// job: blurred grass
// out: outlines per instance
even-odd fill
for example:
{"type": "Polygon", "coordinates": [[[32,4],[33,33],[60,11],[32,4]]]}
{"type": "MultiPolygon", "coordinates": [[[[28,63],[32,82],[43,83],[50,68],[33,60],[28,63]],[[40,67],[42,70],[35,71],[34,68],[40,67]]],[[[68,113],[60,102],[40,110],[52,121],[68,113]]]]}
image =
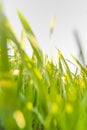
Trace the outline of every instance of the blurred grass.
{"type": "MultiPolygon", "coordinates": [[[[19,41],[3,11],[1,9],[0,14],[0,130],[22,130],[20,129],[27,130],[86,130],[87,126],[87,68],[82,65],[75,56],[72,56],[78,66],[75,73],[72,73],[65,59],[60,50],[58,50],[58,63],[55,65],[53,61],[48,59],[43,53],[33,32],[29,24],[23,15],[19,10],[18,15],[23,26],[23,29],[21,41],[19,41]],[[33,52],[31,58],[26,54],[25,49],[25,38],[27,38],[32,48],[33,52]],[[14,54],[7,53],[13,49],[14,54]]],[[[79,43],[79,47],[81,54],[82,60],[84,64],[83,54],[79,43]]]]}
{"type": "Polygon", "coordinates": [[[85,65],[85,58],[84,53],[82,48],[82,44],[81,43],[80,38],[77,31],[75,29],[74,34],[76,41],[79,52],[79,58],[83,65],[85,65]]]}

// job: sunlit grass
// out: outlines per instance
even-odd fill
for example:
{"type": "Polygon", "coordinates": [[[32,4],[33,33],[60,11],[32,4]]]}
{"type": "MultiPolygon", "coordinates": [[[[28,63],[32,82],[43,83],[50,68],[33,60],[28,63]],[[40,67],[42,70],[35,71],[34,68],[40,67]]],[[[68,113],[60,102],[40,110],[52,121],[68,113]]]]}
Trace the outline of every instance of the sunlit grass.
{"type": "MultiPolygon", "coordinates": [[[[20,129],[29,130],[86,130],[87,128],[86,123],[87,125],[87,67],[83,66],[76,57],[72,55],[72,57],[78,65],[76,71],[72,73],[67,62],[59,49],[57,52],[58,54],[58,61],[56,65],[52,60],[50,60],[43,54],[42,50],[39,46],[38,42],[29,24],[21,12],[18,11],[19,18],[23,26],[23,29],[21,41],[18,40],[16,35],[13,30],[8,20],[4,14],[2,10],[0,12],[0,130],[4,129],[7,130],[22,130],[20,129]],[[25,50],[26,38],[27,38],[32,48],[33,53],[31,58],[27,55],[25,50]],[[13,51],[13,55],[9,53],[9,49],[13,51]],[[9,44],[10,48],[7,48],[9,44]]],[[[52,34],[55,20],[54,16],[50,29],[52,34]]],[[[83,55],[82,55],[82,59],[84,62],[83,55]]],[[[80,50],[81,52],[81,47],[80,50]]]]}

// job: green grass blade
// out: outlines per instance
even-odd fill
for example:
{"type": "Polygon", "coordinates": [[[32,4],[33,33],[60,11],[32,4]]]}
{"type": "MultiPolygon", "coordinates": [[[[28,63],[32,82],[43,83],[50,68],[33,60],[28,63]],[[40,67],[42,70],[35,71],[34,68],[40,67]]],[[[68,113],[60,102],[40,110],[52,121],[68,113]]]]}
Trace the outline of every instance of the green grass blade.
{"type": "Polygon", "coordinates": [[[58,54],[60,59],[63,64],[64,67],[65,65],[65,70],[68,75],[69,75],[70,79],[72,79],[72,75],[67,63],[61,52],[58,50],[58,54]]]}
{"type": "Polygon", "coordinates": [[[12,40],[17,47],[22,59],[24,65],[25,64],[26,64],[24,60],[22,51],[23,51],[21,47],[20,43],[17,38],[8,20],[2,11],[1,14],[0,27],[2,33],[4,33],[2,34],[6,36],[6,39],[8,39],[12,40]]]}
{"type": "Polygon", "coordinates": [[[35,36],[29,24],[23,15],[20,11],[18,11],[18,15],[23,26],[27,33],[33,35],[35,38],[35,36]]]}
{"type": "Polygon", "coordinates": [[[77,59],[74,55],[71,55],[72,57],[76,62],[79,66],[82,72],[83,71],[87,76],[87,71],[85,69],[77,59]]]}
{"type": "Polygon", "coordinates": [[[22,30],[21,43],[21,47],[24,51],[25,47],[25,43],[26,33],[24,29],[22,30]]]}
{"type": "Polygon", "coordinates": [[[83,51],[82,47],[79,36],[78,37],[78,32],[76,31],[74,31],[74,35],[76,40],[79,51],[79,57],[81,60],[83,64],[84,66],[85,64],[85,60],[83,51]]]}
{"type": "Polygon", "coordinates": [[[2,34],[4,33],[0,32],[0,71],[8,72],[9,70],[9,63],[8,56],[7,45],[6,36],[2,34]]]}
{"type": "Polygon", "coordinates": [[[18,13],[18,14],[21,22],[25,30],[28,35],[28,39],[31,45],[36,56],[39,63],[40,64],[44,63],[43,62],[43,55],[42,51],[39,46],[36,38],[29,24],[23,15],[19,10],[18,13]]]}
{"type": "Polygon", "coordinates": [[[9,71],[9,64],[8,55],[7,42],[6,35],[3,30],[5,29],[2,23],[4,17],[2,15],[2,10],[0,10],[0,71],[9,71]]]}

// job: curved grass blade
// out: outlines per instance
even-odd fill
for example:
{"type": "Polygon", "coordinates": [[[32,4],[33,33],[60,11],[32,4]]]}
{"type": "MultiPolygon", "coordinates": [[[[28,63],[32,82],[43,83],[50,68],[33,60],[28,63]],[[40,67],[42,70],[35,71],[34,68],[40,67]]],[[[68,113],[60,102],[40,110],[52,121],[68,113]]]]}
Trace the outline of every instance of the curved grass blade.
{"type": "Polygon", "coordinates": [[[72,79],[72,75],[67,63],[66,62],[66,61],[61,52],[58,50],[58,54],[61,61],[62,61],[63,65],[65,65],[65,69],[70,78],[71,79],[72,79]]]}
{"type": "Polygon", "coordinates": [[[85,69],[77,59],[74,55],[71,55],[72,57],[76,62],[79,66],[82,72],[83,71],[87,76],[87,71],[85,69]]]}
{"type": "Polygon", "coordinates": [[[36,38],[29,24],[23,15],[20,11],[18,11],[18,15],[23,26],[28,36],[28,39],[36,56],[39,63],[40,64],[44,63],[43,62],[43,55],[42,51],[39,46],[36,38]]]}
{"type": "Polygon", "coordinates": [[[5,34],[7,41],[8,39],[12,40],[17,47],[21,57],[23,64],[25,64],[26,66],[26,64],[23,57],[23,52],[22,54],[23,51],[19,42],[10,24],[7,18],[2,11],[1,13],[0,11],[0,31],[1,31],[4,36],[5,34]]]}
{"type": "Polygon", "coordinates": [[[42,53],[40,49],[34,36],[30,35],[28,36],[28,40],[29,40],[34,52],[34,53],[36,56],[39,64],[42,65],[43,63],[43,57],[42,53]]]}

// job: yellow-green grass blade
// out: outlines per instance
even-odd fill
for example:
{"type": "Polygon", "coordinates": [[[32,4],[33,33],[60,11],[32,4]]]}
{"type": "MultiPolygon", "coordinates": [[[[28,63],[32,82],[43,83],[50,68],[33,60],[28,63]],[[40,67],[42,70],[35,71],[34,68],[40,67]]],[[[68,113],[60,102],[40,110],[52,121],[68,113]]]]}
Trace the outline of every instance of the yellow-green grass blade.
{"type": "Polygon", "coordinates": [[[0,71],[4,71],[5,73],[5,71],[9,71],[9,64],[8,57],[7,46],[7,42],[6,44],[7,40],[6,42],[6,37],[7,36],[3,35],[4,34],[0,32],[0,71]]]}
{"type": "Polygon", "coordinates": [[[5,71],[3,72],[8,71],[9,71],[9,67],[8,54],[7,44],[6,33],[5,35],[4,31],[1,30],[3,29],[4,30],[5,29],[2,23],[3,18],[2,14],[2,10],[0,10],[0,71],[5,71]]]}
{"type": "Polygon", "coordinates": [[[21,47],[24,51],[25,47],[25,43],[26,33],[24,29],[22,30],[21,43],[21,47]]]}
{"type": "Polygon", "coordinates": [[[42,51],[39,46],[36,38],[29,24],[23,15],[19,10],[18,13],[18,14],[21,22],[28,36],[28,39],[31,45],[36,56],[39,63],[40,64],[44,63],[43,62],[43,55],[42,51]]]}
{"type": "MultiPolygon", "coordinates": [[[[2,11],[0,14],[1,17],[0,22],[0,29],[4,36],[5,35],[7,40],[8,39],[9,39],[14,42],[14,43],[17,47],[19,52],[20,53],[23,64],[26,64],[24,60],[22,51],[23,51],[21,48],[20,42],[18,40],[10,24],[8,20],[2,11]]],[[[9,42],[8,41],[8,43],[9,43],[9,42]]]]}
{"type": "Polygon", "coordinates": [[[51,21],[50,24],[50,39],[52,35],[54,30],[56,18],[56,16],[53,16],[51,21]]]}
{"type": "Polygon", "coordinates": [[[82,72],[84,72],[87,76],[87,71],[86,70],[77,59],[74,55],[71,55],[72,57],[76,62],[80,68],[82,72]]]}
{"type": "Polygon", "coordinates": [[[72,80],[72,75],[67,63],[65,59],[60,51],[58,51],[58,55],[60,59],[63,64],[64,67],[65,65],[65,70],[67,74],[68,74],[70,79],[72,80]]]}

